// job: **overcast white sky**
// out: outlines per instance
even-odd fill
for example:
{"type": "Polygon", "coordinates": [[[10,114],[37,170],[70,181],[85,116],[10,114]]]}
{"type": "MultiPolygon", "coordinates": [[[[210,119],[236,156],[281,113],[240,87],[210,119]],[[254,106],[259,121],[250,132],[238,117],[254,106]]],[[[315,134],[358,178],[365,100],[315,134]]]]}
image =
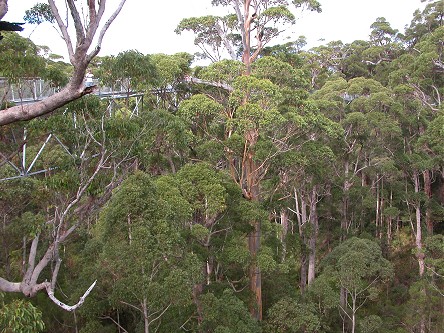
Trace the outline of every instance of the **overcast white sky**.
{"type": "MultiPolygon", "coordinates": [[[[214,14],[218,12],[211,4],[211,0],[127,0],[123,9],[108,31],[104,39],[100,56],[115,54],[126,50],[135,49],[145,54],[162,53],[171,54],[184,51],[191,53],[199,51],[193,44],[193,37],[191,33],[175,34],[174,30],[182,18],[214,14]]],[[[405,26],[409,24],[416,9],[425,7],[421,0],[320,0],[323,10],[321,14],[308,12],[296,13],[299,19],[288,35],[296,38],[301,35],[306,35],[308,42],[308,46],[313,47],[334,40],[341,40],[346,43],[359,39],[367,40],[370,32],[370,25],[379,17],[385,17],[392,27],[402,32],[405,26]]],[[[32,34],[31,38],[36,44],[49,46],[54,54],[66,55],[66,49],[61,39],[50,24],[46,23],[38,27],[32,34]]],[[[22,22],[25,10],[30,8],[39,1],[31,0],[9,0],[9,11],[3,20],[18,22],[22,22]]],[[[107,12],[113,11],[118,0],[108,0],[107,12]]],[[[25,30],[21,34],[28,37],[35,28],[25,24],[25,30]]],[[[57,0],[61,5],[64,9],[64,1],[57,0]]]]}

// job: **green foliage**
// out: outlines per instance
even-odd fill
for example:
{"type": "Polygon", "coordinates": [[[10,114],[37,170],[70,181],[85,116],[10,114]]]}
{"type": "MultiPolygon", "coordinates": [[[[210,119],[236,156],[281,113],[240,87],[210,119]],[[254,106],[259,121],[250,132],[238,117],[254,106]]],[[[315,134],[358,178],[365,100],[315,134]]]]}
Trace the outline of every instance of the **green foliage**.
{"type": "Polygon", "coordinates": [[[4,304],[0,309],[0,332],[5,333],[32,333],[43,332],[45,328],[44,322],[42,320],[42,313],[30,303],[22,300],[16,300],[10,303],[4,304]]]}
{"type": "Polygon", "coordinates": [[[237,298],[231,290],[225,290],[219,298],[210,292],[202,296],[202,301],[204,317],[202,324],[202,329],[222,333],[257,333],[261,332],[259,324],[251,317],[242,301],[237,298]]]}
{"type": "Polygon", "coordinates": [[[1,43],[0,44],[0,62],[2,65],[0,69],[0,74],[8,79],[12,82],[15,82],[21,78],[32,77],[38,77],[43,74],[45,67],[45,60],[39,56],[39,48],[30,40],[22,37],[16,33],[10,32],[12,33],[5,33],[1,43]]]}
{"type": "Polygon", "coordinates": [[[334,249],[325,260],[325,265],[329,265],[333,264],[338,274],[340,282],[343,287],[354,291],[364,291],[375,280],[386,281],[392,277],[393,273],[393,268],[389,261],[383,258],[380,246],[374,241],[352,237],[334,249]]]}
{"type": "Polygon", "coordinates": [[[127,50],[129,51],[120,52],[117,56],[105,57],[103,58],[100,66],[96,73],[100,80],[104,83],[112,87],[118,82],[119,84],[123,86],[125,91],[135,91],[139,89],[145,89],[155,82],[157,75],[155,66],[149,55],[144,55],[136,50],[127,50]]]}
{"type": "Polygon", "coordinates": [[[202,69],[199,73],[199,77],[206,80],[210,80],[216,82],[224,82],[230,84],[245,71],[245,67],[243,63],[239,61],[235,60],[229,60],[225,59],[220,61],[213,63],[206,67],[202,69]]]}
{"type": "MultiPolygon", "coordinates": [[[[105,111],[107,103],[92,95],[70,103],[64,112],[27,123],[27,157],[35,155],[50,132],[64,145],[51,138],[33,168],[58,167],[44,174],[0,183],[0,212],[3,223],[0,229],[2,277],[21,281],[23,266],[23,248],[29,248],[31,238],[40,233],[38,256],[43,255],[44,245],[52,240],[51,217],[76,195],[78,184],[90,176],[102,151],[108,158],[67,220],[82,224],[72,241],[63,243],[64,271],[57,282],[66,294],[82,295],[87,280],[98,279],[98,284],[76,315],[80,332],[113,332],[118,321],[127,332],[143,331],[143,310],[147,311],[150,321],[150,330],[173,332],[182,329],[206,332],[260,332],[260,325],[265,332],[339,332],[356,311],[357,331],[401,333],[419,331],[420,318],[425,318],[427,332],[441,332],[443,287],[442,180],[444,121],[442,110],[443,5],[440,1],[430,2],[422,13],[418,11],[403,37],[382,17],[373,22],[369,41],[333,42],[302,52],[305,38],[263,49],[252,47],[250,56],[259,52],[248,76],[245,64],[236,60],[216,61],[228,42],[232,47],[231,58],[239,58],[243,51],[242,38],[236,14],[183,19],[175,32],[194,31],[196,43],[207,50],[213,63],[206,67],[191,68],[193,57],[187,53],[144,55],[134,50],[99,59],[90,65],[96,77],[108,85],[122,84],[127,91],[156,89],[158,95],[144,94],[144,110],[130,118],[132,107],[129,99],[110,115],[105,111]],[[247,310],[249,275],[252,262],[260,266],[265,319],[261,324],[252,320],[247,310]],[[422,239],[426,271],[421,279],[418,275],[412,220],[417,207],[433,236],[422,239]],[[316,253],[316,277],[299,297],[308,239],[317,232],[316,253]],[[257,170],[258,201],[243,199],[240,184],[245,178],[246,159],[251,157],[257,170]],[[246,243],[255,223],[261,224],[260,251],[252,256],[246,243]],[[300,225],[303,216],[316,213],[319,225],[300,225]],[[426,174],[431,174],[432,193],[425,193],[426,174]],[[316,190],[316,208],[310,207],[309,192],[316,190]],[[412,174],[419,174],[419,189],[415,192],[412,174]],[[199,84],[185,79],[189,74],[202,80],[199,84]],[[394,284],[386,284],[395,275],[394,284]],[[225,288],[236,288],[236,294],[225,288]]],[[[1,75],[18,84],[21,76],[41,76],[55,87],[65,86],[73,68],[41,57],[46,50],[15,34],[5,33],[0,48],[1,75]]],[[[250,38],[269,42],[297,17],[290,7],[321,11],[318,1],[258,0],[250,38]]],[[[43,330],[35,325],[42,319],[25,302],[15,301],[1,308],[0,327],[6,332],[43,330]],[[23,328],[5,328],[13,314],[23,328]],[[29,309],[29,313],[14,314],[15,309],[29,309]]],[[[0,176],[12,176],[21,162],[21,125],[0,128],[0,176]]],[[[53,311],[38,298],[49,325],[75,326],[72,317],[53,311]]],[[[47,5],[38,4],[28,12],[25,21],[35,24],[53,20],[47,5]]],[[[211,3],[232,8],[233,0],[215,0],[211,3]]]]}
{"type": "Polygon", "coordinates": [[[204,129],[208,127],[213,118],[217,116],[223,109],[223,106],[208,97],[204,95],[198,94],[199,95],[194,95],[189,99],[182,102],[179,109],[179,115],[204,129]]]}
{"type": "Polygon", "coordinates": [[[214,215],[222,212],[226,207],[226,193],[225,189],[221,184],[221,178],[210,166],[204,163],[197,163],[199,164],[187,165],[185,166],[178,172],[177,177],[181,193],[186,200],[190,203],[192,208],[196,211],[198,211],[207,218],[214,215]]]}
{"type": "Polygon", "coordinates": [[[383,320],[379,316],[373,315],[369,315],[371,316],[366,317],[361,320],[359,324],[360,328],[360,332],[367,333],[376,332],[380,332],[381,328],[383,325],[383,320]]]}
{"type": "Polygon", "coordinates": [[[302,303],[287,297],[280,300],[270,308],[265,325],[265,332],[286,333],[297,333],[302,332],[306,333],[313,332],[319,332],[321,325],[320,321],[315,311],[315,307],[311,304],[302,303]]]}
{"type": "Polygon", "coordinates": [[[25,14],[24,19],[26,23],[39,25],[44,22],[48,22],[53,23],[55,22],[55,19],[51,11],[49,4],[43,3],[37,3],[30,9],[25,11],[25,14]]]}

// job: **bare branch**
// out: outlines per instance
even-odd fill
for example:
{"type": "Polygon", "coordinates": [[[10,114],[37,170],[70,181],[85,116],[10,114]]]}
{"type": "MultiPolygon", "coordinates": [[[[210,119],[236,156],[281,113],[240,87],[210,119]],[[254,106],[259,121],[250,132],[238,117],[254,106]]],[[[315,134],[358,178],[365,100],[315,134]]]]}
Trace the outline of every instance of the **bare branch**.
{"type": "Polygon", "coordinates": [[[66,0],[66,2],[69,8],[71,15],[73,19],[76,32],[77,40],[76,50],[80,44],[82,44],[85,39],[85,29],[82,23],[82,21],[79,13],[74,2],[74,0],[66,0]]]}
{"type": "Polygon", "coordinates": [[[80,299],[78,303],[72,306],[70,306],[62,302],[55,297],[53,289],[51,288],[51,284],[47,283],[46,286],[48,297],[57,305],[63,309],[70,312],[73,311],[79,307],[83,304],[86,298],[90,293],[94,287],[97,281],[97,280],[93,282],[93,283],[86,291],[80,299]]]}
{"type": "MultiPolygon", "coordinates": [[[[103,38],[105,34],[109,27],[120,12],[123,7],[124,3],[125,5],[126,0],[121,0],[117,8],[102,28],[100,32],[96,48],[92,53],[88,55],[88,60],[90,61],[100,50],[103,38]]],[[[105,6],[106,0],[101,0],[104,1],[100,3],[100,5],[99,12],[101,8],[105,6]]]]}
{"type": "Polygon", "coordinates": [[[74,59],[74,51],[71,39],[67,29],[67,27],[63,21],[60,15],[57,7],[55,4],[54,0],[48,0],[49,4],[51,8],[51,11],[55,18],[60,30],[66,45],[71,63],[73,63],[74,59]]]}

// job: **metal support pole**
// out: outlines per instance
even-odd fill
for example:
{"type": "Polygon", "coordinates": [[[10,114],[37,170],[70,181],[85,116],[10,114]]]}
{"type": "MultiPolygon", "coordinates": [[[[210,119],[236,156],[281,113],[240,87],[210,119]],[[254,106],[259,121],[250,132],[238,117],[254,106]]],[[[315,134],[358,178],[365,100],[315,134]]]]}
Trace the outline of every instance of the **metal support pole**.
{"type": "Polygon", "coordinates": [[[48,143],[52,136],[52,134],[49,134],[49,135],[38,152],[34,159],[30,165],[26,172],[27,175],[32,168],[38,158],[41,154],[47,143],[48,143]]]}

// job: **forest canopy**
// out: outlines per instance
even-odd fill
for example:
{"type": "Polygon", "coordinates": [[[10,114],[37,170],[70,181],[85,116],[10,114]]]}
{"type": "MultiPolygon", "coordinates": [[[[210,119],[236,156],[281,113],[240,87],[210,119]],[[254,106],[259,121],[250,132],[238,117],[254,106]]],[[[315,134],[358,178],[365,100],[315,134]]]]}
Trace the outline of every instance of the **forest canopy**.
{"type": "MultiPolygon", "coordinates": [[[[444,139],[444,2],[428,1],[401,33],[380,16],[370,27],[369,39],[344,43],[339,40],[307,50],[304,37],[284,43],[275,43],[284,28],[292,25],[302,9],[320,12],[323,4],[313,0],[216,0],[208,3],[231,10],[229,15],[186,18],[177,23],[176,34],[193,34],[200,54],[144,54],[135,49],[101,57],[91,40],[103,22],[100,1],[83,3],[91,12],[87,18],[80,17],[80,1],[68,0],[68,12],[75,24],[76,42],[70,44],[70,64],[15,32],[3,31],[0,43],[0,215],[0,332],[97,332],[334,333],[440,333],[444,324],[444,139]],[[36,107],[39,111],[31,117],[19,115],[36,107]],[[207,58],[208,65],[196,65],[196,59],[207,58]]],[[[54,1],[32,7],[26,14],[28,24],[52,23],[68,36],[63,15],[55,15],[54,1]]],[[[5,2],[0,0],[0,19],[5,2]]],[[[119,15],[123,0],[113,15],[119,15]]]]}

